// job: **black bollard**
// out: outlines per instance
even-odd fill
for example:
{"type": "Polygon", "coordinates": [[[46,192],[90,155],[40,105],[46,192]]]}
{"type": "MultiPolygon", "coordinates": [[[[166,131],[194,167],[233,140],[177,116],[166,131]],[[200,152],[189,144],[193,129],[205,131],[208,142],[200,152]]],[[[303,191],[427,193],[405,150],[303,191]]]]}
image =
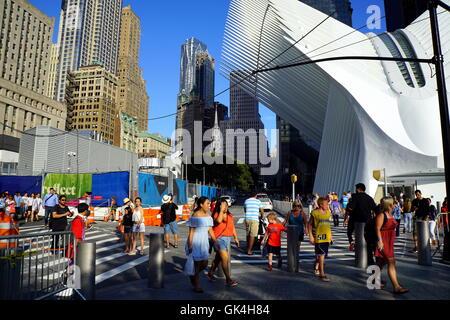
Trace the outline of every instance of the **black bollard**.
{"type": "Polygon", "coordinates": [[[287,225],[287,256],[288,268],[288,272],[298,272],[299,270],[299,262],[298,264],[299,256],[299,251],[297,243],[299,238],[299,233],[298,226],[294,225],[287,225]]]}
{"type": "Polygon", "coordinates": [[[149,236],[149,257],[148,280],[148,288],[164,288],[164,234],[160,233],[151,233],[149,236]]]}
{"type": "Polygon", "coordinates": [[[364,222],[356,222],[355,225],[355,265],[357,268],[366,269],[368,265],[367,248],[367,244],[364,236],[365,224],[364,222]]]}
{"type": "Polygon", "coordinates": [[[429,222],[420,220],[416,222],[417,233],[418,239],[418,264],[420,265],[431,266],[432,264],[431,247],[430,243],[429,222]]]}
{"type": "Polygon", "coordinates": [[[96,264],[96,243],[93,241],[85,241],[78,243],[77,247],[76,256],[76,262],[80,272],[80,284],[81,286],[80,291],[83,296],[88,300],[95,300],[95,286],[96,264]]]}

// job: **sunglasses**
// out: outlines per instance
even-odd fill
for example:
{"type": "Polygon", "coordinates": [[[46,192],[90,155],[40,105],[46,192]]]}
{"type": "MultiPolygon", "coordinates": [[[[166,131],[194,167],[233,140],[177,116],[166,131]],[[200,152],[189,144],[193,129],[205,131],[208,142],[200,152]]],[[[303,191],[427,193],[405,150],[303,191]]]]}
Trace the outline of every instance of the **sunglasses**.
{"type": "Polygon", "coordinates": [[[64,201],[65,203],[66,199],[62,199],[59,201],[64,201]]]}

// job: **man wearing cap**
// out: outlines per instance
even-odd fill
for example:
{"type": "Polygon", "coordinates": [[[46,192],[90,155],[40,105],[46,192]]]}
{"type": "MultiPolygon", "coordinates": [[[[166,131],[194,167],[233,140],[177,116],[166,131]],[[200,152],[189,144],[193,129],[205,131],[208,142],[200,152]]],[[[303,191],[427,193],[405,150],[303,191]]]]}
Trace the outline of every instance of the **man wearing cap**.
{"type": "Polygon", "coordinates": [[[174,234],[174,247],[178,249],[178,225],[176,221],[176,211],[178,207],[173,201],[173,196],[168,195],[164,195],[162,199],[163,203],[160,210],[161,218],[161,225],[164,229],[165,243],[165,247],[169,249],[170,243],[170,233],[174,234]]]}

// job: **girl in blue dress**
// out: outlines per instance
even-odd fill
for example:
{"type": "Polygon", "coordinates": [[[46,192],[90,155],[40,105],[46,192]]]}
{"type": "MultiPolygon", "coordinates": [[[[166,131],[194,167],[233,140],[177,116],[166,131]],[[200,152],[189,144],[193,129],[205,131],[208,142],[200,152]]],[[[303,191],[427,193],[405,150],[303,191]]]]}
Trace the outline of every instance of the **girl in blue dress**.
{"type": "Polygon", "coordinates": [[[187,223],[189,230],[188,238],[185,249],[187,255],[192,255],[194,262],[195,274],[189,277],[194,288],[192,289],[196,292],[201,293],[204,291],[200,286],[200,273],[205,270],[208,264],[209,252],[209,244],[208,233],[215,242],[217,247],[219,247],[219,243],[218,243],[212,228],[213,222],[210,212],[209,213],[210,202],[207,197],[200,197],[197,201],[197,207],[187,223]]]}

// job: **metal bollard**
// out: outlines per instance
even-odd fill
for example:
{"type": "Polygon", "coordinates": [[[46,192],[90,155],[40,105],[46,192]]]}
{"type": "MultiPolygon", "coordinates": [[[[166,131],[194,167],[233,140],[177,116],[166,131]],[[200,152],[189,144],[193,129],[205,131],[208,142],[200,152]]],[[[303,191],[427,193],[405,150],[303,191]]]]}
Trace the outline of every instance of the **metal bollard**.
{"type": "Polygon", "coordinates": [[[297,244],[299,237],[299,233],[298,226],[294,225],[287,225],[287,256],[288,268],[288,272],[298,272],[299,270],[299,266],[298,262],[299,258],[299,250],[297,244]]]}
{"type": "Polygon", "coordinates": [[[148,288],[163,288],[164,286],[164,234],[160,233],[151,233],[149,236],[149,257],[148,280],[148,288]]]}
{"type": "Polygon", "coordinates": [[[96,243],[93,241],[84,241],[77,244],[76,261],[80,271],[80,282],[81,286],[80,291],[84,297],[88,300],[95,300],[95,286],[96,264],[96,243]]]}
{"type": "Polygon", "coordinates": [[[429,226],[429,222],[420,220],[416,222],[416,227],[418,239],[418,264],[420,265],[431,266],[432,264],[431,248],[430,241],[429,226]]]}
{"type": "Polygon", "coordinates": [[[368,264],[367,248],[367,244],[364,236],[365,224],[364,222],[355,222],[355,265],[357,268],[366,269],[368,264]]]}

